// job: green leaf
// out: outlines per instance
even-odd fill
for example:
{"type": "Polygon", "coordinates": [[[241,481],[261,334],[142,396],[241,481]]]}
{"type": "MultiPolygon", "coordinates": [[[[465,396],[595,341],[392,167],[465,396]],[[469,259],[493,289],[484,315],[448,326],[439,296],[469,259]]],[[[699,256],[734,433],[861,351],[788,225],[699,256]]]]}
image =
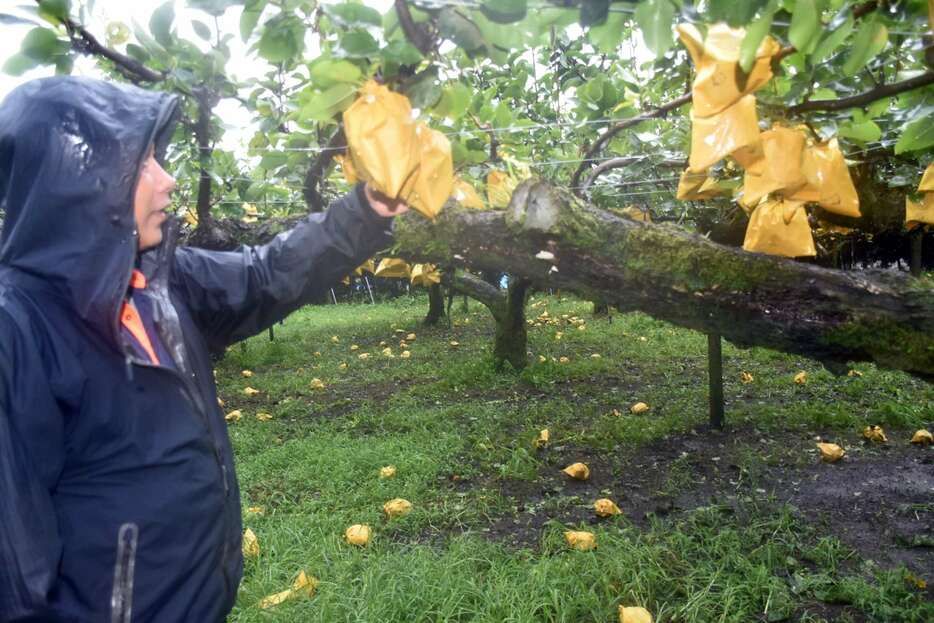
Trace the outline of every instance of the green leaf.
{"type": "Polygon", "coordinates": [[[252,2],[248,2],[241,14],[239,25],[241,40],[246,43],[250,38],[267,3],[267,0],[255,0],[252,2]]]}
{"type": "Polygon", "coordinates": [[[493,118],[493,123],[495,128],[502,128],[509,127],[512,123],[513,117],[508,105],[504,102],[500,102],[496,107],[493,118]]]}
{"type": "Polygon", "coordinates": [[[790,43],[796,47],[798,51],[806,54],[812,51],[812,46],[816,41],[821,29],[820,11],[817,5],[817,0],[797,0],[795,6],[788,35],[790,43]]]}
{"type": "Polygon", "coordinates": [[[56,58],[55,64],[57,75],[70,75],[73,69],[74,63],[74,58],[70,55],[61,55],[56,58]]]}
{"type": "Polygon", "coordinates": [[[382,26],[382,18],[378,11],[372,8],[358,4],[346,3],[341,4],[322,4],[321,7],[325,14],[337,24],[344,27],[363,26],[382,26]]]}
{"type": "Polygon", "coordinates": [[[763,15],[750,24],[747,30],[740,48],[740,66],[744,72],[749,73],[755,62],[756,54],[761,43],[770,31],[776,5],[773,3],[763,11],[763,15]]]}
{"type": "Polygon", "coordinates": [[[17,53],[8,58],[3,67],[3,72],[13,76],[20,76],[41,64],[32,58],[21,53],[17,53]]]}
{"type": "Polygon", "coordinates": [[[192,20],[192,26],[197,36],[207,41],[210,41],[212,37],[212,33],[210,28],[202,22],[197,20],[192,20]]]}
{"type": "Polygon", "coordinates": [[[299,112],[300,118],[304,120],[312,120],[320,122],[326,122],[333,121],[334,116],[346,109],[352,104],[357,91],[357,85],[348,83],[340,83],[312,96],[299,112]]]}
{"type": "Polygon", "coordinates": [[[258,46],[259,55],[273,63],[281,63],[292,59],[300,55],[304,48],[304,35],[305,29],[302,23],[292,15],[280,14],[266,22],[258,46]]]}
{"type": "Polygon", "coordinates": [[[310,77],[313,84],[320,89],[326,89],[337,84],[347,83],[352,84],[357,84],[363,79],[363,73],[356,65],[349,61],[332,59],[324,57],[318,59],[309,66],[310,77]]]}
{"type": "Polygon", "coordinates": [[[394,40],[380,51],[384,61],[410,66],[419,64],[423,58],[419,50],[405,40],[394,40]]]}
{"type": "Polygon", "coordinates": [[[656,58],[661,56],[675,43],[671,27],[674,22],[674,7],[671,0],[647,0],[639,4],[635,11],[634,17],[641,30],[646,46],[654,53],[656,58]]]}
{"type": "Polygon", "coordinates": [[[750,22],[762,7],[766,5],[767,0],[708,0],[707,7],[708,16],[711,22],[722,21],[726,21],[730,26],[736,27],[744,26],[750,22]]]}
{"type": "Polygon", "coordinates": [[[288,155],[283,152],[267,152],[262,158],[259,166],[268,171],[274,170],[287,163],[288,159],[288,155]]]}
{"type": "Polygon", "coordinates": [[[852,76],[859,72],[865,65],[882,51],[888,41],[888,29],[875,16],[864,20],[854,39],[850,49],[850,53],[844,64],[843,71],[846,76],[852,76]]]}
{"type": "Polygon", "coordinates": [[[375,38],[367,32],[362,30],[356,30],[345,33],[340,40],[340,47],[348,57],[355,58],[363,58],[375,55],[379,52],[379,45],[375,38]]]}
{"type": "Polygon", "coordinates": [[[914,119],[906,124],[902,129],[902,133],[894,148],[896,155],[912,151],[922,150],[934,146],[934,123],[931,123],[931,119],[934,114],[934,107],[927,107],[921,109],[914,119]]]}
{"type": "Polygon", "coordinates": [[[413,108],[426,110],[432,108],[439,101],[442,92],[440,86],[437,81],[437,75],[436,71],[428,71],[419,81],[411,85],[406,89],[405,94],[409,99],[413,108]]]}
{"type": "Polygon", "coordinates": [[[440,117],[446,117],[456,121],[463,117],[467,110],[471,99],[471,92],[468,86],[458,82],[444,88],[440,99],[438,103],[434,108],[432,112],[440,117]]]}
{"type": "Polygon", "coordinates": [[[70,0],[39,0],[39,15],[45,18],[52,17],[58,21],[63,21],[69,17],[70,13],[70,0]]]}
{"type": "Polygon", "coordinates": [[[853,30],[854,26],[854,20],[852,15],[848,15],[845,21],[837,28],[823,37],[815,48],[811,55],[811,59],[812,64],[818,64],[831,55],[845,40],[853,30]]]}
{"type": "Polygon", "coordinates": [[[172,25],[175,17],[174,6],[174,0],[169,0],[154,11],[150,19],[149,26],[155,40],[163,46],[168,47],[172,45],[174,37],[171,32],[172,25]]]}
{"type": "Polygon", "coordinates": [[[452,41],[468,55],[472,57],[484,52],[487,47],[487,43],[476,23],[450,7],[445,7],[439,12],[438,27],[441,36],[452,41]]]}
{"type": "Polygon", "coordinates": [[[626,16],[621,13],[613,13],[608,16],[606,21],[602,24],[591,27],[588,32],[588,37],[590,41],[601,53],[608,54],[614,54],[617,50],[622,40],[624,27],[626,22],[626,16]]]}
{"type": "Polygon", "coordinates": [[[126,51],[128,55],[143,64],[147,63],[151,58],[150,54],[142,47],[133,43],[128,43],[126,47],[126,51]]]}
{"type": "Polygon", "coordinates": [[[870,120],[858,123],[852,122],[843,123],[838,126],[837,133],[840,136],[864,143],[877,141],[881,138],[882,132],[878,125],[870,120]]]}
{"type": "Polygon", "coordinates": [[[485,0],[480,8],[481,12],[490,20],[498,23],[507,24],[519,21],[525,18],[527,13],[527,0],[485,0]]]}
{"type": "Polygon", "coordinates": [[[204,11],[214,16],[222,16],[226,11],[230,7],[243,4],[243,0],[187,0],[187,4],[192,8],[204,11]]]}
{"type": "Polygon", "coordinates": [[[610,0],[582,0],[579,19],[581,26],[586,27],[602,24],[608,19],[610,4],[610,0]]]}
{"type": "Polygon", "coordinates": [[[23,41],[21,48],[21,53],[26,56],[40,63],[47,63],[52,61],[54,57],[67,51],[69,47],[67,43],[59,40],[55,32],[49,29],[41,27],[37,27],[29,31],[23,41]]]}

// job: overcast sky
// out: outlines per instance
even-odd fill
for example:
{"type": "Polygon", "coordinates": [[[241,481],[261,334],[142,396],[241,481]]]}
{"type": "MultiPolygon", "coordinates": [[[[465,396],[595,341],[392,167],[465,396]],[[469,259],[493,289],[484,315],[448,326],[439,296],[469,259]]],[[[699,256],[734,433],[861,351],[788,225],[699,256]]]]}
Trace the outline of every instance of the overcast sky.
{"type": "MultiPolygon", "coordinates": [[[[131,28],[134,20],[147,29],[152,10],[161,6],[162,2],[145,2],[121,0],[95,0],[93,12],[85,25],[102,42],[106,40],[105,31],[107,25],[113,21],[121,21],[131,28]]],[[[227,11],[220,21],[220,30],[238,35],[230,41],[232,57],[228,65],[228,73],[240,80],[251,77],[258,77],[270,69],[269,63],[247,55],[247,45],[243,44],[239,36],[240,7],[233,7],[227,11]]],[[[229,129],[222,146],[229,149],[235,148],[245,137],[247,141],[252,133],[245,131],[250,123],[250,115],[236,101],[228,100],[221,103],[216,110],[229,129]]],[[[210,24],[210,16],[201,11],[188,9],[184,0],[175,0],[176,16],[175,25],[180,36],[196,44],[203,43],[195,34],[190,24],[194,18],[210,24]]],[[[32,27],[3,24],[0,28],[0,67],[11,56],[19,51],[22,40],[32,27]]],[[[18,85],[29,80],[54,74],[54,67],[44,67],[30,71],[20,77],[12,77],[0,71],[0,101],[10,91],[18,85]]],[[[100,76],[92,59],[84,57],[76,61],[73,74],[87,76],[100,76]]],[[[0,0],[0,13],[24,14],[16,8],[28,4],[31,0],[0,0]]],[[[374,7],[383,14],[392,4],[394,0],[365,0],[364,4],[374,7]]],[[[80,0],[73,0],[72,4],[76,6],[80,0]]]]}

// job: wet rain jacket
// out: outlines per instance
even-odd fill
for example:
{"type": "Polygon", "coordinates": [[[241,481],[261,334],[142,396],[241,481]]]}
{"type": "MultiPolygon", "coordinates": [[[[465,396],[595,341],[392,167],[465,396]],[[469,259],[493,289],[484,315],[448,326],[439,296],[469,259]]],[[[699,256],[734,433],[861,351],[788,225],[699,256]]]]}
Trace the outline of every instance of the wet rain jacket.
{"type": "Polygon", "coordinates": [[[390,219],[380,217],[367,205],[361,187],[266,245],[227,253],[174,247],[177,227],[167,225],[163,244],[138,258],[132,206],[138,172],[150,143],[160,157],[171,134],[178,101],[170,95],[79,78],[49,78],[25,84],[11,93],[0,107],[0,203],[7,215],[0,246],[0,621],[131,621],[199,621],[221,621],[233,606],[242,572],[240,500],[226,424],[218,405],[209,354],[264,329],[317,296],[389,242],[390,219]],[[120,329],[119,315],[134,265],[138,260],[149,284],[132,296],[146,296],[160,340],[176,365],[158,366],[138,357],[120,329]]]}

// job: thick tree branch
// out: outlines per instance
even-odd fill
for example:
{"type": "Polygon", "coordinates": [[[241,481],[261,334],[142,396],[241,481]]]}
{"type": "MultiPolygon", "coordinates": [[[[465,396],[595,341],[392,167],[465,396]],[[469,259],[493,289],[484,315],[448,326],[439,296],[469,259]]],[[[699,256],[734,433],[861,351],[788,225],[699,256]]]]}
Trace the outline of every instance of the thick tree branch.
{"type": "Polygon", "coordinates": [[[788,108],[787,112],[791,114],[797,114],[814,111],[834,111],[865,106],[877,100],[892,96],[918,88],[934,84],[934,71],[929,71],[915,77],[902,81],[879,86],[859,95],[831,100],[808,101],[788,108]]]}
{"type": "Polygon", "coordinates": [[[580,189],[582,193],[587,190],[598,176],[605,172],[613,169],[625,167],[642,160],[642,157],[621,157],[604,161],[594,169],[585,181],[580,189]]]}
{"type": "Polygon", "coordinates": [[[429,32],[422,26],[416,23],[411,13],[406,0],[395,0],[394,5],[396,10],[400,25],[407,39],[411,43],[426,57],[436,50],[436,42],[429,32]]]}
{"type": "Polygon", "coordinates": [[[761,346],[814,358],[838,370],[845,362],[865,360],[934,380],[934,286],[928,281],[893,272],[840,272],[778,257],[756,254],[717,244],[674,226],[639,223],[581,203],[569,194],[542,182],[526,181],[517,189],[507,212],[461,210],[450,204],[434,225],[414,214],[398,218],[396,224],[397,254],[410,260],[470,266],[472,270],[493,269],[530,279],[540,286],[572,290],[588,300],[602,298],[618,308],[643,312],[678,325],[708,333],[718,333],[739,346],[761,346]]]}
{"type": "Polygon", "coordinates": [[[155,83],[163,81],[166,77],[165,73],[152,70],[136,60],[101,44],[94,35],[89,32],[86,28],[67,17],[63,22],[70,39],[73,48],[80,53],[91,56],[99,56],[110,60],[122,74],[132,81],[155,83]]]}
{"type": "Polygon", "coordinates": [[[319,189],[321,182],[325,176],[332,160],[341,151],[346,148],[346,140],[342,126],[339,126],[328,142],[325,148],[321,150],[316,158],[309,167],[306,174],[303,193],[309,212],[322,212],[325,208],[325,201],[319,189]]]}

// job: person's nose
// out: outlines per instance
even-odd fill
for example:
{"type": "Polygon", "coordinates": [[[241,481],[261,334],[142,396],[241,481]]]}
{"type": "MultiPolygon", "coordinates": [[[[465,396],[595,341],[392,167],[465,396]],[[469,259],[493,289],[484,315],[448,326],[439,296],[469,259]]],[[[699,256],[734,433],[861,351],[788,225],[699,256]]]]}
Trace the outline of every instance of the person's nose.
{"type": "Polygon", "coordinates": [[[173,192],[177,187],[176,181],[157,161],[159,185],[158,186],[162,192],[169,193],[173,192]]]}

